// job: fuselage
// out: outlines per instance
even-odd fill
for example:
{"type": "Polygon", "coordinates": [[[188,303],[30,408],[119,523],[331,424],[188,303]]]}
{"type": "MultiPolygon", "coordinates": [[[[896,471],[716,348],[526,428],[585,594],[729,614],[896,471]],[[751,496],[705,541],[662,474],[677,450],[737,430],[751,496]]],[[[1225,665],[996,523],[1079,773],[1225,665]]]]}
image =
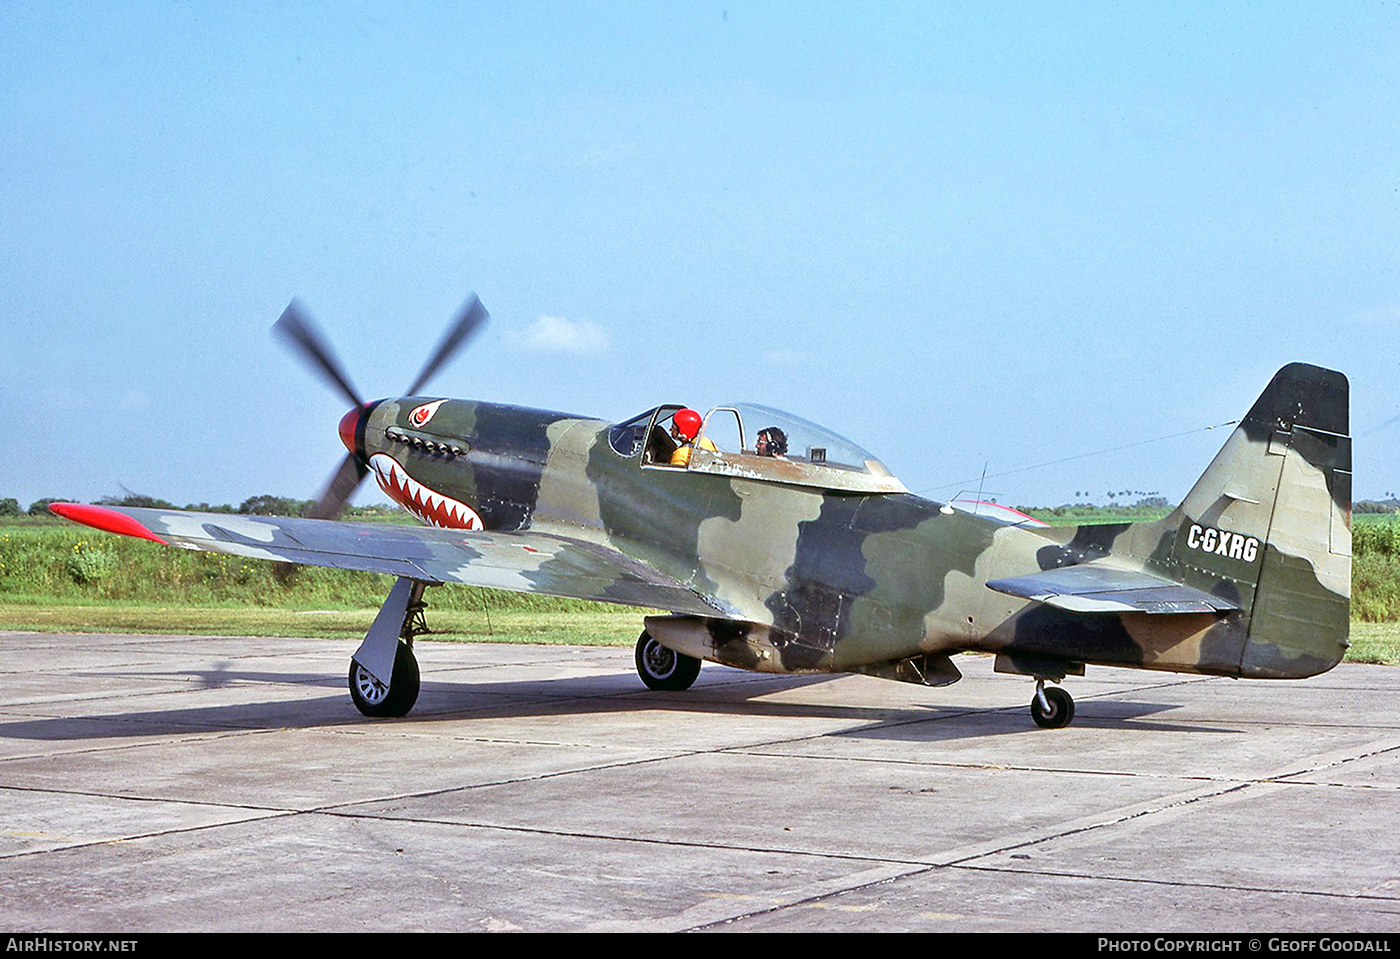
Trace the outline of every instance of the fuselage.
{"type": "MultiPolygon", "coordinates": [[[[1194,672],[1238,674],[1246,631],[1239,622],[1215,616],[1077,615],[988,589],[986,582],[1106,556],[1116,540],[1163,536],[1163,529],[1101,527],[1086,540],[1080,530],[1029,530],[956,510],[909,493],[861,494],[645,463],[638,449],[617,442],[615,426],[600,420],[541,410],[469,401],[408,397],[369,404],[354,431],[354,450],[370,464],[385,491],[428,523],[503,531],[529,529],[596,545],[646,567],[693,592],[714,610],[714,620],[762,626],[764,635],[710,649],[708,658],[777,671],[848,671],[929,654],[976,650],[1075,663],[1111,663],[1194,672]],[[752,661],[760,644],[769,659],[752,661]],[[389,462],[413,482],[404,484],[389,462]]],[[[1146,555],[1155,544],[1146,541],[1134,552],[1146,555]]]]}

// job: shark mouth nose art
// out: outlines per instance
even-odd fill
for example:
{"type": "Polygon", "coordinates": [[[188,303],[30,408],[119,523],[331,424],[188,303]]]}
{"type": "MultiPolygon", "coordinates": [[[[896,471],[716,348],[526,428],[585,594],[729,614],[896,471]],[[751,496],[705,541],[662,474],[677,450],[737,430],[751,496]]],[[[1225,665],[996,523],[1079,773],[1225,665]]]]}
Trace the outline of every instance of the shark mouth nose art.
{"type": "Polygon", "coordinates": [[[421,520],[437,527],[473,530],[483,529],[481,517],[468,505],[430,489],[411,477],[395,459],[385,453],[376,453],[370,459],[369,464],[381,489],[389,496],[421,520]]]}

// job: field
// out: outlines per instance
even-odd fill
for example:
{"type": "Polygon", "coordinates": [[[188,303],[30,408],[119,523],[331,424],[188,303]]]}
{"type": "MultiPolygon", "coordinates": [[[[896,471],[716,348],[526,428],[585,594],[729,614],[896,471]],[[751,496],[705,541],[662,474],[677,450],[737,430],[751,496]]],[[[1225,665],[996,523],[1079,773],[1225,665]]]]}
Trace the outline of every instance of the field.
{"type": "MultiPolygon", "coordinates": [[[[310,567],[296,568],[280,582],[265,562],[215,554],[172,549],[136,539],[108,535],[59,521],[25,520],[0,524],[0,629],[316,636],[345,638],[365,633],[394,580],[387,575],[310,567]]],[[[645,611],[626,607],[461,586],[432,588],[426,596],[434,639],[630,645],[636,641],[645,611]]]]}
{"type": "MultiPolygon", "coordinates": [[[[346,638],[364,634],[393,582],[389,576],[306,567],[297,569],[282,582],[272,576],[265,562],[166,548],[145,541],[103,534],[54,520],[27,518],[0,523],[0,629],[316,636],[346,638]]],[[[634,644],[645,610],[470,587],[448,586],[428,591],[429,623],[435,639],[622,645],[634,644]]],[[[1400,664],[1400,514],[1355,516],[1351,661],[1400,664]]],[[[1067,515],[1041,514],[1052,523],[1121,522],[1128,518],[1116,511],[1075,510],[1067,515]]],[[[1132,520],[1157,518],[1134,514],[1132,520]]]]}

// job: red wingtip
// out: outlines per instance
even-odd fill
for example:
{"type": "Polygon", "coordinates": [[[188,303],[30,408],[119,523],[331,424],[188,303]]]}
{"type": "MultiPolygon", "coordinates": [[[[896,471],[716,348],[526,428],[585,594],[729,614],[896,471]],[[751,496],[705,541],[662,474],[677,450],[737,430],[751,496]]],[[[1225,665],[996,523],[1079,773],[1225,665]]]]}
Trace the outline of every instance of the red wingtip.
{"type": "Polygon", "coordinates": [[[137,520],[123,513],[104,507],[91,505],[68,503],[51,503],[48,508],[52,513],[75,522],[105,531],[149,540],[165,545],[170,545],[137,520]]]}

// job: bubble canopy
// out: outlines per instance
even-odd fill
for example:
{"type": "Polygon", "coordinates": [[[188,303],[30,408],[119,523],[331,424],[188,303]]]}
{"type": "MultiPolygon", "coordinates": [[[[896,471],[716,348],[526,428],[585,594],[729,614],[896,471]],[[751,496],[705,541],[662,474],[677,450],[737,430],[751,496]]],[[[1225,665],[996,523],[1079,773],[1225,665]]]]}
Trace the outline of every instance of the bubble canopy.
{"type": "Polygon", "coordinates": [[[671,462],[673,446],[669,441],[672,416],[683,407],[676,405],[659,406],[611,428],[610,443],[619,454],[630,456],[640,452],[642,467],[671,468],[840,490],[867,492],[907,492],[871,452],[831,430],[789,412],[753,403],[733,403],[712,407],[706,415],[692,454],[683,468],[671,462]],[[765,446],[761,456],[756,439],[765,431],[775,443],[765,446]],[[775,456],[773,446],[781,448],[785,442],[786,452],[775,456]]]}

